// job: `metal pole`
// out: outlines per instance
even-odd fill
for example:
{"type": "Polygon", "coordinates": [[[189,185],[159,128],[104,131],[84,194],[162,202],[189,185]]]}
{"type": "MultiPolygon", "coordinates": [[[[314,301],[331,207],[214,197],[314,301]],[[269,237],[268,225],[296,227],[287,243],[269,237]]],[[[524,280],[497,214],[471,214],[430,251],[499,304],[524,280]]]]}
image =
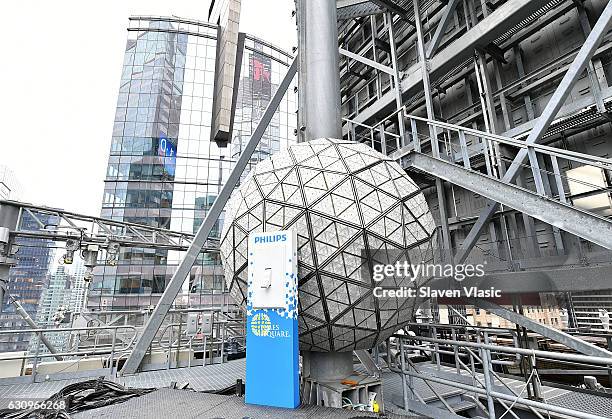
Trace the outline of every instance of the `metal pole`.
{"type": "MultiPolygon", "coordinates": [[[[553,121],[575,83],[582,74],[586,66],[596,52],[612,21],[612,2],[609,2],[606,6],[597,22],[570,66],[561,82],[548,103],[542,114],[535,122],[534,127],[525,141],[526,145],[539,142],[553,121]]],[[[500,203],[488,200],[486,208],[482,211],[473,227],[464,241],[456,256],[456,263],[463,263],[476,243],[482,231],[498,208],[500,203]]],[[[502,180],[506,182],[513,182],[520,173],[523,162],[527,156],[527,150],[521,149],[517,154],[502,180]]]]}
{"type": "MultiPolygon", "coordinates": [[[[300,140],[308,141],[320,138],[342,138],[342,131],[337,14],[335,1],[325,0],[297,0],[298,29],[299,71],[298,81],[299,85],[299,103],[300,131],[304,133],[300,140]]],[[[313,351],[310,355],[310,378],[320,381],[325,381],[333,377],[350,375],[353,370],[352,351],[323,353],[313,351]]]]}
{"type": "Polygon", "coordinates": [[[336,2],[327,0],[298,0],[298,49],[300,58],[298,79],[299,87],[299,95],[300,129],[303,133],[301,140],[306,141],[325,137],[342,138],[338,38],[336,2]]]}
{"type": "Polygon", "coordinates": [[[292,63],[280,85],[262,116],[261,120],[245,147],[229,177],[210,209],[204,221],[198,230],[190,246],[173,275],[153,312],[149,318],[132,352],[128,358],[121,372],[123,374],[134,374],[139,367],[148,348],[151,344],[165,317],[179,292],[197,257],[209,236],[217,220],[241,176],[283,97],[297,70],[297,57],[292,63]]]}
{"type": "MultiPolygon", "coordinates": [[[[407,385],[406,381],[407,377],[404,375],[402,375],[402,391],[404,407],[404,410],[409,411],[409,407],[407,385]]],[[[403,342],[400,337],[399,341],[400,347],[400,363],[402,371],[405,371],[405,358],[403,342]]]]}
{"type": "MultiPolygon", "coordinates": [[[[481,352],[480,357],[482,362],[485,385],[486,394],[488,409],[489,418],[492,419],[496,418],[493,398],[491,394],[491,390],[492,390],[489,371],[489,360],[488,355],[485,348],[481,348],[481,352]]],[[[477,336],[477,343],[481,342],[480,333],[477,336]]]]}
{"type": "MultiPolygon", "coordinates": [[[[428,119],[435,120],[435,116],[431,94],[431,87],[429,77],[429,73],[428,62],[425,54],[422,24],[420,20],[420,13],[418,0],[413,1],[419,59],[423,81],[424,92],[428,119]]],[[[440,178],[436,178],[435,182],[439,207],[442,230],[442,234],[444,250],[444,258],[451,262],[453,257],[451,247],[451,242],[447,211],[446,198],[443,182],[440,178]]],[[[440,155],[436,130],[433,125],[429,124],[430,138],[433,156],[439,159],[440,155]]]]}
{"type": "MultiPolygon", "coordinates": [[[[2,313],[4,304],[5,290],[6,284],[7,286],[7,281],[1,277],[0,278],[0,313],[2,313]]],[[[8,276],[8,270],[11,268],[6,267],[6,269],[4,269],[5,267],[3,266],[1,267],[0,268],[0,276],[4,275],[3,274],[3,270],[7,272],[7,278],[8,276]]]]}
{"type": "MultiPolygon", "coordinates": [[[[509,394],[492,391],[490,396],[510,402],[516,402],[516,404],[562,414],[577,418],[592,419],[601,419],[604,417],[562,407],[561,407],[548,403],[539,402],[515,396],[509,394]]],[[[430,375],[424,375],[407,371],[405,371],[404,374],[436,383],[453,387],[468,391],[474,392],[482,395],[486,395],[486,390],[482,389],[455,381],[440,378],[430,375]]],[[[390,368],[391,371],[396,372],[402,372],[397,368],[390,368]]]]}
{"type": "Polygon", "coordinates": [[[34,360],[33,360],[31,376],[32,376],[31,381],[33,383],[37,382],[36,381],[37,372],[37,368],[39,360],[40,350],[40,344],[43,337],[42,333],[40,331],[36,332],[36,347],[34,360]]]}
{"type": "MultiPolygon", "coordinates": [[[[397,59],[397,50],[393,26],[393,15],[390,13],[386,13],[386,18],[388,22],[388,32],[391,55],[392,66],[393,70],[394,90],[396,98],[397,111],[402,108],[402,93],[400,73],[399,71],[397,59]]],[[[398,148],[403,147],[405,140],[404,113],[405,112],[401,111],[398,114],[398,123],[400,139],[400,144],[398,148]]]]}

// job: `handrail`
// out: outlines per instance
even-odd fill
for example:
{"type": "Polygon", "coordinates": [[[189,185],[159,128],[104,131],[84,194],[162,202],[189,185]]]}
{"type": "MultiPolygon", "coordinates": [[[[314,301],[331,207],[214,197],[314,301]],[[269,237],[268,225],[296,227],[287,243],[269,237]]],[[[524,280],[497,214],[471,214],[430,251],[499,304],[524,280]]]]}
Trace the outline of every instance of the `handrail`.
{"type": "MultiPolygon", "coordinates": [[[[110,330],[115,332],[109,333],[109,337],[112,337],[112,343],[106,344],[94,344],[92,349],[87,348],[84,350],[70,351],[53,354],[41,353],[18,355],[4,357],[0,360],[36,359],[59,356],[61,357],[68,356],[85,356],[100,355],[122,351],[127,351],[134,344],[137,334],[137,330],[135,326],[127,325],[121,325],[117,326],[91,327],[60,328],[12,330],[1,330],[0,335],[29,334],[58,333],[62,333],[78,331],[91,331],[110,330]],[[116,340],[117,332],[121,329],[132,330],[134,333],[129,342],[125,343],[120,347],[116,347],[116,340]]],[[[65,360],[75,362],[78,360],[65,360]]]]}
{"type": "MultiPolygon", "coordinates": [[[[412,380],[416,378],[423,380],[430,387],[429,381],[453,387],[460,390],[486,397],[489,403],[489,410],[493,408],[493,401],[497,402],[515,417],[517,417],[510,409],[515,405],[523,406],[528,409],[539,418],[543,419],[541,412],[554,412],[579,418],[592,419],[601,417],[588,413],[522,397],[524,390],[519,393],[510,387],[491,367],[494,362],[491,358],[491,352],[517,353],[526,356],[532,360],[533,370],[526,380],[525,386],[532,385],[536,394],[540,394],[541,388],[540,378],[537,372],[535,361],[538,356],[551,359],[576,360],[586,360],[597,364],[612,365],[612,358],[567,354],[560,353],[556,354],[543,351],[519,348],[499,347],[488,343],[486,333],[484,342],[470,342],[394,334],[392,337],[397,339],[396,346],[397,353],[389,359],[389,370],[402,376],[402,387],[405,405],[404,409],[410,411],[410,401],[407,396],[406,378],[409,378],[409,388],[414,392],[412,380]],[[415,346],[405,343],[407,341],[418,341],[431,343],[426,347],[418,347],[418,349],[438,354],[442,353],[453,354],[447,350],[441,350],[437,344],[447,344],[464,348],[471,361],[469,366],[457,358],[457,374],[462,375],[460,370],[467,371],[472,379],[472,385],[455,380],[430,374],[421,373],[413,366],[415,372],[410,371],[411,366],[405,365],[404,358],[407,350],[415,350],[415,346]],[[496,390],[495,379],[499,380],[502,385],[508,390],[509,394],[496,390]],[[477,375],[474,360],[482,365],[482,379],[477,375]],[[481,352],[480,356],[469,348],[478,348],[481,352]]],[[[491,418],[495,416],[494,409],[487,413],[491,418]]],[[[417,394],[417,399],[424,402],[417,394]]],[[[389,350],[392,345],[388,342],[389,350]]],[[[438,369],[440,368],[438,359],[438,369]]]]}
{"type": "Polygon", "coordinates": [[[445,344],[462,347],[471,347],[484,349],[497,352],[503,352],[511,354],[518,354],[528,356],[534,356],[549,359],[580,362],[585,363],[591,363],[608,366],[612,366],[612,357],[608,358],[595,356],[566,353],[553,352],[530,349],[519,348],[495,345],[471,342],[433,338],[419,336],[399,335],[395,334],[391,337],[402,339],[417,341],[417,340],[434,343],[445,344]]]}
{"type": "MultiPolygon", "coordinates": [[[[394,117],[400,113],[404,113],[404,118],[420,121],[439,128],[460,132],[480,138],[490,140],[523,149],[532,149],[543,152],[547,154],[566,159],[571,159],[582,163],[599,167],[605,170],[612,170],[612,159],[557,148],[541,144],[527,144],[523,141],[513,138],[485,132],[441,121],[433,120],[423,117],[408,114],[405,105],[372,126],[352,120],[348,118],[341,118],[348,123],[356,125],[372,130],[394,117]]],[[[396,137],[400,135],[386,131],[385,135],[396,137]]]]}
{"type": "Polygon", "coordinates": [[[594,164],[590,161],[603,163],[597,166],[607,170],[612,170],[612,159],[610,159],[562,149],[541,144],[528,144],[523,141],[512,138],[484,132],[465,127],[455,125],[412,115],[406,115],[407,118],[424,122],[428,124],[459,132],[460,131],[481,138],[487,139],[525,149],[533,148],[532,149],[544,151],[555,156],[568,159],[569,158],[589,164],[594,164]]]}

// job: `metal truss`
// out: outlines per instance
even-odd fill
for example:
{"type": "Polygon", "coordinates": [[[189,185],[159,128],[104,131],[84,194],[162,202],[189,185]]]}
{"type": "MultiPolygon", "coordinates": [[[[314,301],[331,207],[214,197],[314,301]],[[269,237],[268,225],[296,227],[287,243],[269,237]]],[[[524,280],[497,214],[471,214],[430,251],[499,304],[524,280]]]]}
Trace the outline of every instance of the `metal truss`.
{"type": "Polygon", "coordinates": [[[383,13],[385,11],[380,6],[368,0],[337,0],[337,20],[342,20],[355,19],[361,17],[370,16],[370,15],[383,13]]]}
{"type": "MultiPolygon", "coordinates": [[[[17,215],[13,226],[6,226],[10,231],[11,237],[33,238],[64,242],[78,240],[83,246],[92,245],[106,246],[110,243],[116,243],[120,246],[150,248],[182,251],[187,250],[193,239],[193,234],[177,232],[145,225],[118,221],[74,213],[68,211],[13,201],[0,201],[0,211],[16,211],[17,215]],[[37,228],[31,229],[24,227],[21,221],[26,215],[36,224],[37,228]],[[47,220],[53,220],[50,225],[47,220]]],[[[214,243],[210,242],[205,250],[215,250],[214,243]]]]}
{"type": "MultiPolygon", "coordinates": [[[[525,21],[533,16],[540,16],[539,11],[543,9],[548,10],[548,2],[543,0],[509,0],[487,15],[487,17],[475,25],[468,31],[443,48],[444,54],[438,53],[431,56],[427,66],[429,75],[431,79],[448,78],[447,73],[459,66],[472,59],[475,48],[483,48],[508,33],[513,33],[520,30],[525,21]]],[[[357,116],[353,118],[355,122],[365,123],[381,114],[386,114],[394,103],[396,98],[394,91],[387,91],[377,101],[361,111],[357,116]]],[[[421,71],[419,71],[420,63],[416,63],[404,72],[407,76],[401,81],[401,89],[403,94],[410,97],[423,92],[422,85],[423,81],[421,71]]],[[[343,129],[343,134],[347,134],[348,128],[346,125],[343,129]]]]}
{"type": "Polygon", "coordinates": [[[371,0],[372,3],[374,3],[380,7],[389,11],[397,15],[403,19],[411,25],[414,26],[415,24],[410,15],[409,10],[411,10],[410,5],[410,1],[402,0],[371,0]]]}
{"type": "Polygon", "coordinates": [[[426,53],[426,58],[431,58],[436,51],[440,44],[443,36],[454,12],[456,7],[459,0],[450,0],[445,7],[443,14],[437,26],[436,31],[428,47],[426,53]]]}
{"type": "Polygon", "coordinates": [[[612,361],[609,353],[596,356],[521,348],[513,330],[455,325],[413,324],[419,334],[415,336],[403,335],[394,335],[387,344],[387,360],[390,370],[399,374],[401,378],[403,400],[402,407],[406,410],[438,418],[459,418],[454,409],[459,405],[446,402],[443,396],[433,391],[437,398],[433,402],[442,402],[443,408],[428,404],[420,393],[421,386],[416,386],[415,379],[423,380],[432,391],[434,383],[464,391],[473,402],[471,406],[483,417],[494,419],[500,416],[499,408],[517,419],[522,416],[516,414],[522,410],[528,411],[539,419],[544,419],[551,412],[566,417],[589,419],[599,419],[603,417],[589,412],[587,403],[596,403],[598,396],[585,396],[585,400],[570,407],[553,402],[550,394],[555,388],[545,386],[538,373],[539,361],[549,360],[560,362],[583,363],[596,370],[605,371],[612,361]],[[522,363],[531,365],[531,373],[523,378],[525,386],[531,390],[528,398],[513,385],[519,377],[508,378],[496,372],[500,365],[515,367],[522,363]],[[434,365],[421,364],[417,366],[409,357],[415,351],[430,354],[434,360],[434,365]],[[508,346],[490,344],[495,337],[511,339],[512,344],[508,346]],[[455,366],[442,366],[441,361],[442,356],[453,356],[455,366]],[[486,407],[479,399],[486,399],[486,407]],[[549,394],[546,401],[543,394],[549,394]]]}
{"type": "MultiPolygon", "coordinates": [[[[408,115],[404,117],[411,130],[404,144],[399,136],[393,137],[395,144],[387,144],[387,153],[407,169],[417,169],[427,174],[454,184],[529,215],[608,249],[612,249],[612,222],[608,219],[570,204],[566,185],[570,180],[559,171],[561,163],[570,162],[575,165],[588,166],[603,170],[612,170],[612,159],[608,159],[537,144],[530,145],[525,142],[434,120],[408,115]],[[500,163],[493,151],[497,146],[504,146],[519,156],[524,152],[530,156],[530,165],[521,165],[516,168],[531,170],[537,189],[533,191],[514,185],[492,169],[500,163]],[[485,158],[486,174],[473,170],[471,161],[477,158],[485,158]],[[538,162],[550,162],[554,172],[548,173],[538,162]],[[555,178],[552,187],[548,181],[548,177],[555,178]]],[[[370,133],[354,140],[365,141],[375,148],[373,133],[378,132],[379,127],[370,127],[370,133]]],[[[349,125],[354,122],[346,120],[349,125]]]]}
{"type": "Polygon", "coordinates": [[[339,49],[340,54],[369,66],[383,72],[393,76],[395,75],[394,69],[385,65],[379,63],[373,60],[371,60],[360,55],[354,53],[340,47],[339,49]]]}
{"type": "MultiPolygon", "coordinates": [[[[91,279],[91,270],[96,265],[99,251],[105,250],[107,263],[115,263],[120,247],[134,247],[186,251],[193,240],[193,235],[142,225],[117,221],[74,213],[62,210],[13,201],[0,201],[0,254],[0,311],[2,313],[4,296],[8,296],[9,302],[32,329],[40,329],[36,323],[23,308],[18,300],[10,294],[7,286],[10,267],[17,263],[15,258],[19,250],[19,238],[27,238],[66,243],[66,253],[63,258],[64,263],[72,263],[75,252],[82,251],[87,269],[86,278],[91,279]],[[27,217],[28,223],[22,222],[27,217]]],[[[38,338],[58,360],[62,359],[43,333],[37,333],[38,338]]],[[[218,250],[218,245],[210,242],[200,250],[213,252],[218,250]]]]}
{"type": "MultiPolygon", "coordinates": [[[[588,37],[552,96],[542,114],[536,121],[534,127],[525,141],[528,146],[538,143],[546,132],[568,95],[571,88],[582,74],[587,66],[612,23],[612,3],[608,3],[588,37]]],[[[479,216],[474,226],[464,241],[461,248],[456,257],[457,262],[460,263],[465,260],[476,243],[481,233],[499,206],[498,202],[489,201],[479,216]]],[[[537,166],[538,162],[534,154],[533,148],[527,148],[519,151],[501,180],[507,183],[513,182],[519,174],[523,161],[528,157],[531,164],[537,166]]],[[[543,185],[536,181],[539,195],[544,193],[543,185]]]]}

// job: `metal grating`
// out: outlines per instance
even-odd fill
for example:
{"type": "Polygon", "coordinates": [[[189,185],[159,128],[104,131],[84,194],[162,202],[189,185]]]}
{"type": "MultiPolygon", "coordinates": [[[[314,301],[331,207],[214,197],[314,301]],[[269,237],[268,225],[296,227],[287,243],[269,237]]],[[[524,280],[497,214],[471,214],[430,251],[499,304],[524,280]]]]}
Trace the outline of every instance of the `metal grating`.
{"type": "MultiPolygon", "coordinates": [[[[364,412],[356,412],[311,405],[306,405],[294,410],[251,405],[244,404],[244,398],[233,396],[224,396],[180,390],[161,389],[144,396],[132,399],[124,403],[89,411],[74,415],[75,419],[104,418],[113,418],[136,419],[154,417],[171,417],[175,419],[199,418],[226,419],[263,418],[270,419],[307,419],[311,418],[330,419],[373,418],[377,417],[364,412]]],[[[390,419],[406,417],[390,413],[386,417],[390,419]]]]}
{"type": "MultiPolygon", "coordinates": [[[[144,388],[154,387],[159,388],[168,386],[174,381],[181,383],[188,382],[191,388],[197,391],[214,391],[223,389],[235,384],[237,379],[245,379],[245,359],[240,359],[221,364],[196,367],[143,372],[134,375],[107,379],[118,383],[127,387],[144,388]]],[[[15,384],[0,386],[0,408],[7,407],[10,400],[29,399],[46,399],[68,385],[74,383],[91,379],[91,377],[83,377],[78,379],[32,383],[15,384]]]]}
{"type": "Polygon", "coordinates": [[[547,402],[554,405],[566,408],[578,410],[587,413],[609,418],[612,418],[612,398],[577,392],[570,392],[563,395],[552,398],[547,398],[547,402]]]}

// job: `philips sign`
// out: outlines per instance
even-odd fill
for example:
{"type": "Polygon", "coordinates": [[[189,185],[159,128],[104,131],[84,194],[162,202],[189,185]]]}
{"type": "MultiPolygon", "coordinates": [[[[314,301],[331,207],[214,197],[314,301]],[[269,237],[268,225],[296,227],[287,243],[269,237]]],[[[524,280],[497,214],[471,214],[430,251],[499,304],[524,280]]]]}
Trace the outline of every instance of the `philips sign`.
{"type": "Polygon", "coordinates": [[[286,242],[287,240],[287,236],[286,232],[281,234],[277,234],[269,236],[256,236],[254,239],[254,244],[272,243],[279,242],[286,242]]]}

